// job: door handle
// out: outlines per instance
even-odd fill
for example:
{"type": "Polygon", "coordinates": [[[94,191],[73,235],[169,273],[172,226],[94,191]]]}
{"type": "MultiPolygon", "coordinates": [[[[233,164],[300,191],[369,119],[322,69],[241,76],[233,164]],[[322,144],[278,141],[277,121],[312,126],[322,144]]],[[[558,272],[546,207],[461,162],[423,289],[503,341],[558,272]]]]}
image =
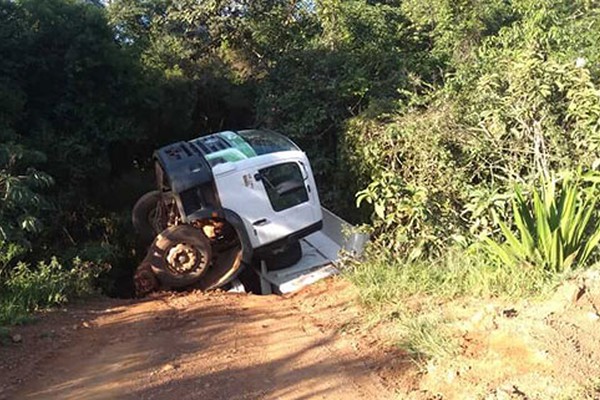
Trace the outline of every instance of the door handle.
{"type": "Polygon", "coordinates": [[[252,225],[255,226],[261,226],[265,225],[269,223],[269,220],[265,218],[264,218],[253,222],[252,225]]]}

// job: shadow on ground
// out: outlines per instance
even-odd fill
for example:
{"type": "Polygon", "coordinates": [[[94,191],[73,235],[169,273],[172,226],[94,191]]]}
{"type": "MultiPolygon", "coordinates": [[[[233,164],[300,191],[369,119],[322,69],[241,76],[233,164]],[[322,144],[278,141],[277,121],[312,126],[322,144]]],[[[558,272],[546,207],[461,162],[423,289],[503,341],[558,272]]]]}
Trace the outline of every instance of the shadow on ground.
{"type": "Polygon", "coordinates": [[[276,297],[192,293],[184,295],[163,295],[147,301],[135,302],[117,302],[117,306],[92,314],[87,329],[78,330],[75,339],[60,350],[40,360],[34,374],[27,376],[14,393],[15,398],[74,399],[238,399],[387,398],[393,395],[383,385],[376,371],[392,364],[407,370],[413,366],[409,360],[398,360],[399,354],[357,349],[352,340],[339,334],[334,324],[329,324],[345,308],[344,304],[329,303],[321,305],[313,299],[309,312],[298,303],[307,299],[283,299],[276,297]]]}

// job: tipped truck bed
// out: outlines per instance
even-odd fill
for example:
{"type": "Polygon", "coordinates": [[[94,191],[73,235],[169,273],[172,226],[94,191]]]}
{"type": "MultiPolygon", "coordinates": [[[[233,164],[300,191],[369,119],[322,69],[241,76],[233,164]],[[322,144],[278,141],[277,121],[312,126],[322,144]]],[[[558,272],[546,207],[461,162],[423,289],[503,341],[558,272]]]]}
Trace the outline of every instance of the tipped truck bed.
{"type": "Polygon", "coordinates": [[[323,229],[307,236],[301,240],[302,252],[302,259],[290,267],[269,272],[263,262],[258,273],[261,280],[261,287],[263,294],[277,293],[282,294],[294,292],[325,278],[339,273],[340,250],[344,250],[356,255],[361,255],[364,246],[369,238],[367,234],[353,233],[353,226],[325,208],[322,208],[323,218],[323,229]]]}

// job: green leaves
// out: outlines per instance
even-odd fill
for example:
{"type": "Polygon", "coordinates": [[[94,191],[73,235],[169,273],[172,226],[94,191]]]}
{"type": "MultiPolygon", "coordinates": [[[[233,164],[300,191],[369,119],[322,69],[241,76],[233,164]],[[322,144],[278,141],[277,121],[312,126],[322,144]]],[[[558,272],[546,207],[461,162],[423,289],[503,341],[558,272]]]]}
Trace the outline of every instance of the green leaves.
{"type": "Polygon", "coordinates": [[[19,263],[7,275],[5,280],[0,280],[0,326],[18,323],[29,313],[33,311],[61,304],[74,297],[95,293],[94,281],[107,267],[89,262],[84,262],[77,258],[66,264],[53,257],[50,261],[38,263],[34,268],[24,263],[19,263]]]}
{"type": "Polygon", "coordinates": [[[515,233],[502,221],[497,221],[505,241],[500,245],[490,238],[485,239],[489,251],[503,263],[512,266],[525,266],[542,269],[557,273],[566,271],[578,266],[585,266],[600,241],[600,220],[597,216],[595,195],[586,189],[584,180],[578,176],[574,178],[567,176],[560,180],[556,178],[543,183],[543,188],[534,190],[530,200],[526,198],[519,187],[515,187],[515,197],[513,202],[515,233]]]}
{"type": "Polygon", "coordinates": [[[27,149],[22,146],[11,143],[0,144],[0,241],[20,243],[26,240],[25,233],[38,233],[42,226],[40,218],[43,212],[49,208],[49,203],[41,192],[53,184],[53,180],[49,175],[37,170],[31,166],[44,159],[43,154],[27,149]]]}
{"type": "MultiPolygon", "coordinates": [[[[373,223],[377,231],[381,233],[380,241],[387,243],[387,247],[399,256],[411,259],[416,259],[428,254],[431,249],[440,246],[443,241],[436,236],[437,232],[430,229],[431,223],[437,219],[429,207],[431,194],[421,187],[406,184],[399,176],[391,172],[384,172],[363,190],[357,193],[356,198],[357,207],[365,202],[373,206],[373,223]],[[390,235],[386,233],[394,232],[390,235]]],[[[443,231],[444,227],[440,225],[438,233],[443,231]]]]}

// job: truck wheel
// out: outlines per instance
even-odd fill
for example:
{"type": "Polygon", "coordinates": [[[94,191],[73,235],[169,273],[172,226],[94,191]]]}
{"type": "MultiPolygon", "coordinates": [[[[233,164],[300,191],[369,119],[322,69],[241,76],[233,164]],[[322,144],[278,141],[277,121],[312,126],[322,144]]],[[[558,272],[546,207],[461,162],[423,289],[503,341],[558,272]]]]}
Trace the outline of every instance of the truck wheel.
{"type": "Polygon", "coordinates": [[[267,270],[277,270],[286,268],[291,266],[296,263],[301,259],[302,255],[301,245],[299,241],[294,242],[274,250],[268,255],[263,258],[267,265],[267,270]]]}
{"type": "Polygon", "coordinates": [[[141,196],[134,206],[132,212],[132,222],[141,244],[147,246],[153,241],[157,234],[163,230],[167,225],[160,222],[159,207],[161,199],[161,195],[159,191],[152,191],[141,196]]]}
{"type": "Polygon", "coordinates": [[[191,285],[199,281],[207,271],[211,263],[212,257],[210,242],[206,236],[199,230],[188,225],[180,225],[166,229],[158,235],[150,250],[152,270],[163,287],[174,288],[179,288],[191,285]]]}

